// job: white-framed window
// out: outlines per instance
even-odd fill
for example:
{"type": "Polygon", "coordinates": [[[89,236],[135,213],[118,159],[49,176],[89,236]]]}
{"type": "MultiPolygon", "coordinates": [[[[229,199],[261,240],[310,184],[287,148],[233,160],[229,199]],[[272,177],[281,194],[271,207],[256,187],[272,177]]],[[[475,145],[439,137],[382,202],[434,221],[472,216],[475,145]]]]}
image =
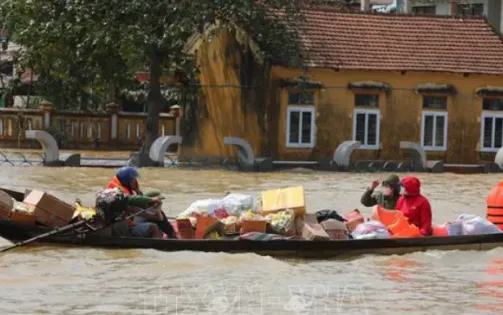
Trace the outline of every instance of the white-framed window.
{"type": "Polygon", "coordinates": [[[286,123],[286,147],[291,148],[313,148],[315,145],[315,116],[314,93],[309,91],[295,92],[292,91],[288,93],[288,101],[286,123]]]}
{"type": "Polygon", "coordinates": [[[423,149],[427,150],[436,151],[434,150],[443,151],[447,149],[447,119],[448,117],[447,112],[433,111],[423,111],[422,114],[421,139],[421,144],[423,149]]]}
{"type": "Polygon", "coordinates": [[[434,151],[445,151],[447,148],[447,128],[448,124],[447,101],[447,96],[423,96],[423,108],[421,122],[421,145],[425,150],[434,151]]]}
{"type": "Polygon", "coordinates": [[[483,98],[482,103],[482,108],[483,110],[481,118],[481,128],[480,151],[485,152],[497,152],[503,145],[503,98],[483,98]]]}
{"type": "Polygon", "coordinates": [[[287,137],[286,141],[287,147],[294,148],[314,148],[315,122],[315,106],[288,106],[287,113],[287,137]]]}
{"type": "Polygon", "coordinates": [[[360,148],[365,149],[379,149],[380,129],[380,121],[379,98],[379,94],[355,94],[355,107],[353,115],[353,140],[361,142],[360,148]]]}

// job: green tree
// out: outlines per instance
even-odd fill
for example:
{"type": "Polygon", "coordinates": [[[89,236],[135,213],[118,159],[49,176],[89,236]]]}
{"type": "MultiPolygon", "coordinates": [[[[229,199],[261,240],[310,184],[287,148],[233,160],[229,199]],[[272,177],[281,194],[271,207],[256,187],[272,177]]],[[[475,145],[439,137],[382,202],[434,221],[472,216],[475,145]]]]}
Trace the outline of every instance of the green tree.
{"type": "Polygon", "coordinates": [[[160,109],[166,102],[161,92],[161,77],[163,72],[184,71],[191,65],[183,49],[189,37],[197,31],[202,31],[206,25],[218,22],[238,26],[251,34],[262,47],[265,59],[286,62],[301,60],[294,29],[290,21],[300,18],[297,1],[287,0],[263,0],[259,1],[241,0],[134,0],[130,1],[116,0],[91,1],[87,0],[3,0],[0,4],[0,15],[12,34],[12,40],[25,47],[24,59],[38,70],[54,78],[75,78],[77,85],[103,87],[108,91],[126,87],[132,80],[134,72],[146,67],[150,75],[148,85],[146,132],[142,151],[147,153],[158,134],[158,122],[160,109]]]}

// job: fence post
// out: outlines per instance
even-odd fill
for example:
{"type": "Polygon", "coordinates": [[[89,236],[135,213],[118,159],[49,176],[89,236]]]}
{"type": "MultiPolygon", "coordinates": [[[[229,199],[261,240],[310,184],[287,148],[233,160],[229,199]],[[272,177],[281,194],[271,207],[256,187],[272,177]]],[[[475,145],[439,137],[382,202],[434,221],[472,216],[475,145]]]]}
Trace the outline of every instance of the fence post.
{"type": "Polygon", "coordinates": [[[182,114],[181,109],[182,108],[178,105],[174,105],[170,107],[170,114],[172,114],[175,118],[175,134],[176,136],[180,136],[180,122],[182,114]]]}
{"type": "Polygon", "coordinates": [[[113,142],[114,141],[118,138],[118,112],[120,111],[120,107],[118,104],[114,103],[110,103],[106,105],[106,111],[110,116],[110,138],[113,142]]]}
{"type": "MultiPolygon", "coordinates": [[[[175,136],[181,136],[180,126],[182,113],[181,108],[179,105],[174,105],[170,107],[170,112],[175,118],[175,136]]],[[[181,144],[177,144],[177,154],[180,155],[181,151],[181,144]]]]}
{"type": "Polygon", "coordinates": [[[49,128],[51,125],[51,114],[53,110],[53,104],[50,102],[46,100],[43,100],[39,105],[39,110],[42,111],[43,115],[43,124],[44,128],[49,128]]]}

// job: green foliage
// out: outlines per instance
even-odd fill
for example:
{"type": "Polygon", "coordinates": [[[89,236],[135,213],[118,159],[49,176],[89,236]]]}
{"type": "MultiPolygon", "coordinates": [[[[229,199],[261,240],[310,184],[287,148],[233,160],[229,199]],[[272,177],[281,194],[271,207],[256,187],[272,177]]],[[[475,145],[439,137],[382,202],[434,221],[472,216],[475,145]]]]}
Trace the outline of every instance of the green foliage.
{"type": "Polygon", "coordinates": [[[9,29],[12,40],[25,48],[20,59],[21,63],[32,68],[41,75],[43,86],[47,87],[42,94],[52,100],[49,94],[57,94],[66,89],[66,94],[72,96],[86,88],[105,94],[130,88],[134,82],[133,72],[147,68],[150,75],[147,97],[148,110],[146,142],[149,148],[158,127],[157,119],[160,106],[167,103],[162,94],[160,78],[163,71],[186,71],[194,70],[184,50],[187,41],[195,32],[203,30],[206,25],[219,22],[238,26],[249,33],[263,49],[265,59],[289,63],[295,62],[298,66],[301,59],[295,32],[285,21],[291,21],[300,17],[297,1],[285,0],[263,0],[259,1],[241,0],[141,0],[103,0],[99,1],[79,0],[1,0],[0,5],[0,15],[3,25],[9,29]]]}

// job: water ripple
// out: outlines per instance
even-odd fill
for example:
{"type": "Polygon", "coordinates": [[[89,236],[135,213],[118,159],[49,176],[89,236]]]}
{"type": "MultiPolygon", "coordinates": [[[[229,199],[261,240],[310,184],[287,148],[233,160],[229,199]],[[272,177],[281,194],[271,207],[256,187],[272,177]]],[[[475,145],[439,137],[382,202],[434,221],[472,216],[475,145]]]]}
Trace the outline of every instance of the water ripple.
{"type": "MultiPolygon", "coordinates": [[[[4,254],[0,260],[0,313],[5,314],[213,314],[410,314],[503,314],[503,248],[486,251],[431,251],[402,255],[385,256],[367,255],[354,259],[309,260],[289,259],[282,260],[251,254],[203,253],[183,252],[169,253],[153,250],[110,250],[67,247],[30,246],[4,254]]],[[[166,194],[165,212],[174,215],[184,210],[194,199],[220,197],[227,191],[255,193],[265,189],[302,184],[306,190],[306,198],[310,213],[325,207],[343,211],[357,207],[368,215],[370,209],[359,206],[359,197],[375,174],[300,173],[245,174],[207,170],[187,171],[172,169],[142,169],[142,189],[157,188],[166,194]]],[[[87,204],[92,204],[95,192],[113,175],[114,169],[20,167],[0,166],[0,186],[17,189],[34,188],[46,190],[69,202],[78,196],[87,204]]],[[[484,215],[484,196],[499,179],[499,175],[419,174],[425,195],[430,198],[436,222],[441,223],[465,212],[484,215]]],[[[0,246],[9,244],[4,240],[0,240],[0,246]]]]}

